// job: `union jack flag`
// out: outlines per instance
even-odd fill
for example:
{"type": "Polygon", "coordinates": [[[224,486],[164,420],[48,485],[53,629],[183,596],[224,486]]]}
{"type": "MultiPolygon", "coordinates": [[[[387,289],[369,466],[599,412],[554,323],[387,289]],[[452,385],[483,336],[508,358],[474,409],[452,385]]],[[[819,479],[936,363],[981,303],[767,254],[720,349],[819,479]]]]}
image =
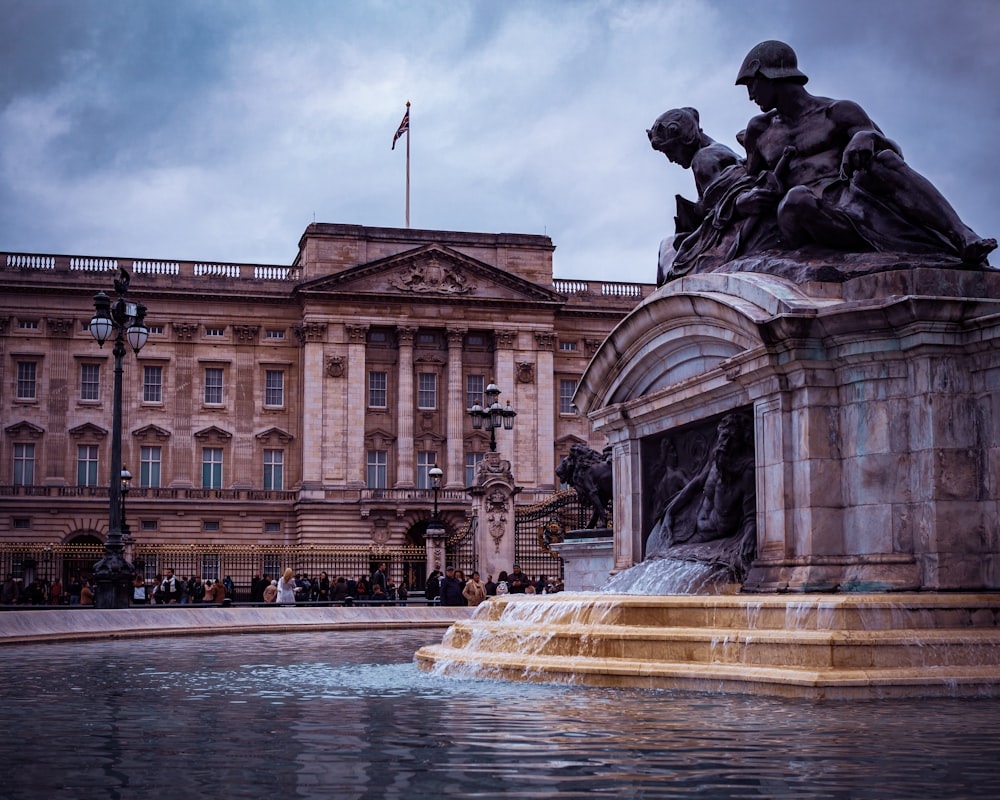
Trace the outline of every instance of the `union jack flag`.
{"type": "Polygon", "coordinates": [[[392,147],[393,151],[395,147],[396,141],[409,131],[409,106],[407,109],[401,122],[393,138],[392,147]]]}

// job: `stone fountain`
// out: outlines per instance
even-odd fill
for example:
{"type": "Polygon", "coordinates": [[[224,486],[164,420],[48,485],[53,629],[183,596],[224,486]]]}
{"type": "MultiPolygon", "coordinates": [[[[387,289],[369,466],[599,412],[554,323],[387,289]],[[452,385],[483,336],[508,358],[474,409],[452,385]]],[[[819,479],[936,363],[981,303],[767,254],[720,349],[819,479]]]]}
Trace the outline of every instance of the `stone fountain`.
{"type": "Polygon", "coordinates": [[[911,694],[998,694],[1000,682],[1000,276],[985,260],[997,243],[972,232],[930,183],[907,166],[897,148],[856,104],[812,96],[790,46],[766,41],[750,51],[737,76],[762,111],[742,134],[745,158],[704,135],[694,108],[668,110],[648,132],[652,147],[695,174],[698,200],[678,199],[677,232],[661,248],[660,287],[620,324],[598,350],[580,383],[575,402],[612,446],[615,531],[607,568],[616,592],[495,601],[416,657],[422,666],[534,679],[833,697],[911,694]],[[655,561],[704,566],[726,593],[658,596],[629,595],[634,570],[655,561]]]}

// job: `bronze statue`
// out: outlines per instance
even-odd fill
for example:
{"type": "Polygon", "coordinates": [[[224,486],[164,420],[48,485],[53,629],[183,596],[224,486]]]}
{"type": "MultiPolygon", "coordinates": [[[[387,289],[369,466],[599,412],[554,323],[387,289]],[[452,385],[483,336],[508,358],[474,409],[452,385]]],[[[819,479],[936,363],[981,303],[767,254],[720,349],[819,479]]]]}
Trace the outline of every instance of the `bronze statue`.
{"type": "Polygon", "coordinates": [[[743,214],[775,214],[786,248],[815,244],[836,250],[948,254],[969,265],[979,265],[997,245],[997,240],[982,238],[965,225],[937,189],[904,162],[900,148],[886,137],[860,106],[853,102],[814,96],[803,89],[808,77],[798,69],[796,53],[786,43],[765,40],[747,53],[735,83],[747,86],[748,96],[764,112],[749,121],[743,141],[747,154],[747,173],[759,183],[736,200],[737,207],[743,214]]]}
{"type": "Polygon", "coordinates": [[[562,482],[575,489],[582,504],[593,509],[587,528],[607,527],[608,519],[606,508],[612,497],[612,466],[608,458],[608,453],[602,454],[583,445],[573,445],[568,456],[563,458],[556,470],[556,474],[562,482]]]}
{"type": "Polygon", "coordinates": [[[777,229],[773,220],[763,215],[746,215],[736,210],[736,200],[754,187],[754,181],[748,176],[744,160],[732,150],[708,137],[701,128],[698,111],[693,108],[670,109],[658,117],[647,133],[651,146],[673,163],[692,170],[698,194],[698,201],[692,202],[678,195],[672,258],[668,264],[661,258],[657,279],[657,286],[690,272],[699,272],[747,253],[766,249],[778,245],[777,229]]]}

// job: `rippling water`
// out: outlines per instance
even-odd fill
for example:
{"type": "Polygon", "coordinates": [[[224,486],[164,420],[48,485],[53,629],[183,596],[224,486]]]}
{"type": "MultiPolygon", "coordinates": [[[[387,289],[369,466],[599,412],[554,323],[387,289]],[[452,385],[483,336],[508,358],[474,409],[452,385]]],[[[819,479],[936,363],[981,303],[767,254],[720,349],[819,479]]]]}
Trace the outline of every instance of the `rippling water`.
{"type": "Polygon", "coordinates": [[[995,798],[1000,796],[1000,700],[934,700],[820,703],[714,695],[456,680],[418,671],[411,662],[417,647],[441,640],[442,630],[401,632],[276,634],[6,647],[0,649],[0,710],[4,733],[0,740],[0,798],[164,798],[269,798],[372,798],[481,797],[565,798],[586,796],[744,798],[995,798]]]}

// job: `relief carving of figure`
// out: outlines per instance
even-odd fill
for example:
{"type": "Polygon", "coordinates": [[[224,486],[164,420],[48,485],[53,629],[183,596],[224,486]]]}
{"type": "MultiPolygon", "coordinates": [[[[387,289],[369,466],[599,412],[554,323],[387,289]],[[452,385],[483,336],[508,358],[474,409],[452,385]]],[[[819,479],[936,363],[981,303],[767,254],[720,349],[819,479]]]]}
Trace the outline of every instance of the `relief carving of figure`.
{"type": "Polygon", "coordinates": [[[756,492],[752,421],[744,414],[735,412],[725,415],[718,425],[714,444],[703,467],[671,500],[649,535],[646,545],[646,558],[665,557],[671,549],[681,545],[693,545],[731,539],[744,569],[748,564],[756,545],[756,492]]]}

